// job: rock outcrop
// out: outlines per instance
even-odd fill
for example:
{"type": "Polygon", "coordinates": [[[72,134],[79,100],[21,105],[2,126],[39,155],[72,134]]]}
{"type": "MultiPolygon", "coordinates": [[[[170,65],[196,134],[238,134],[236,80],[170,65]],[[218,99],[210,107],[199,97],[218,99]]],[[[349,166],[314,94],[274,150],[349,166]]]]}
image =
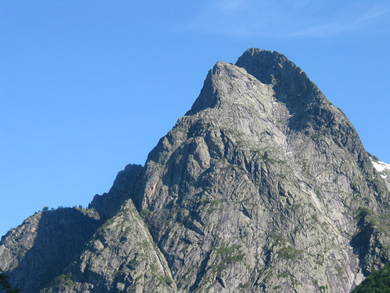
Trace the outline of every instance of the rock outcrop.
{"type": "MultiPolygon", "coordinates": [[[[109,194],[95,197],[88,210],[91,216],[83,214],[79,230],[64,238],[80,233],[85,237],[72,239],[77,245],[56,265],[57,269],[30,280],[38,280],[36,288],[49,292],[330,292],[349,292],[371,272],[382,267],[389,259],[390,238],[388,234],[389,192],[385,182],[373,165],[354,128],[342,111],[330,103],[303,71],[280,53],[249,48],[238,60],[236,65],[218,62],[208,74],[200,94],[192,107],[150,153],[144,167],[131,165],[119,174],[109,194]],[[88,233],[81,232],[84,224],[88,233]]],[[[8,233],[0,244],[0,268],[7,272],[15,285],[21,286],[21,278],[29,278],[27,271],[21,264],[28,254],[38,257],[37,250],[61,250],[65,242],[37,243],[32,240],[34,233],[26,221],[22,226],[8,233]]],[[[32,216],[38,224],[36,231],[47,229],[39,220],[45,213],[32,216]]],[[[43,260],[38,266],[51,267],[53,260],[43,260]]]]}
{"type": "Polygon", "coordinates": [[[46,211],[37,213],[25,220],[22,225],[10,231],[2,238],[0,248],[0,268],[9,275],[9,281],[24,292],[39,292],[39,290],[49,285],[54,278],[61,274],[64,268],[75,258],[82,252],[84,243],[92,236],[94,232],[101,224],[96,214],[72,208],[62,208],[52,211],[46,211]]]}

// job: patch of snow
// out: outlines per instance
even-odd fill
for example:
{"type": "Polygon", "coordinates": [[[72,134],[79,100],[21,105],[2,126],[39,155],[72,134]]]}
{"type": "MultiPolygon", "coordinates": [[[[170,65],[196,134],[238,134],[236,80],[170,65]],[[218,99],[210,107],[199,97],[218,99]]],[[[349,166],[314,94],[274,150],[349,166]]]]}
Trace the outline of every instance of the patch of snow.
{"type": "Polygon", "coordinates": [[[375,162],[376,161],[372,161],[372,163],[375,168],[378,172],[382,172],[386,170],[390,170],[390,164],[387,164],[383,162],[379,161],[375,162]]]}

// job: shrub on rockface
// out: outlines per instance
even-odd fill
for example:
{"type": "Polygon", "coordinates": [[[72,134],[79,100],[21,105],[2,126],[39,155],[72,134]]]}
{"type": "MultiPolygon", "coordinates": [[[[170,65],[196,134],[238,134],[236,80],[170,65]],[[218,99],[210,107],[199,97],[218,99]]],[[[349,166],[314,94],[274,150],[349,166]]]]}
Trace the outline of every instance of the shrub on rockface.
{"type": "Polygon", "coordinates": [[[12,289],[12,287],[8,280],[8,276],[2,272],[1,268],[0,270],[0,284],[1,288],[0,292],[12,293],[16,293],[20,292],[20,289],[12,289]]]}
{"type": "Polygon", "coordinates": [[[352,293],[385,293],[390,292],[390,263],[387,263],[384,268],[374,272],[370,275],[357,287],[355,289],[352,293]]]}

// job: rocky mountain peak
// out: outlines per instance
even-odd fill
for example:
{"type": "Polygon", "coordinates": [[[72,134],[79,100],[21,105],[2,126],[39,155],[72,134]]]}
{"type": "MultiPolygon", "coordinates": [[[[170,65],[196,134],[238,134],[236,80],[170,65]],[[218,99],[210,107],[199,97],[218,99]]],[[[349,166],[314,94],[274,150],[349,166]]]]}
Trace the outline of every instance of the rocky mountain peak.
{"type": "MultiPolygon", "coordinates": [[[[187,115],[191,115],[204,109],[214,107],[229,99],[237,103],[248,96],[239,94],[244,91],[248,92],[249,88],[262,88],[263,92],[268,91],[272,97],[274,102],[280,102],[284,104],[291,118],[290,127],[301,129],[306,128],[309,122],[318,128],[318,124],[323,124],[322,120],[317,123],[313,123],[311,116],[321,114],[325,115],[330,111],[336,112],[340,111],[336,107],[332,107],[331,103],[327,100],[317,87],[306,75],[302,70],[280,53],[252,48],[247,50],[238,60],[235,65],[222,62],[218,62],[208,74],[201,92],[198,98],[187,115]],[[228,93],[231,89],[239,93],[232,98],[228,93]],[[245,82],[246,90],[243,88],[245,82]],[[224,100],[220,100],[223,96],[224,100]]],[[[256,95],[257,99],[262,95],[256,95]]],[[[330,117],[323,117],[329,120],[330,117]]]]}
{"type": "Polygon", "coordinates": [[[271,51],[254,48],[250,48],[244,52],[242,56],[241,55],[236,63],[237,66],[245,68],[249,73],[255,76],[262,82],[266,84],[270,84],[274,82],[282,73],[281,69],[285,68],[286,69],[291,71],[291,69],[295,70],[299,73],[303,71],[297,67],[283,55],[275,51],[271,51]]]}
{"type": "MultiPolygon", "coordinates": [[[[45,292],[229,292],[349,292],[371,272],[390,260],[389,211],[389,192],[383,179],[373,166],[354,128],[345,115],[328,100],[300,68],[280,53],[250,48],[240,57],[235,65],[219,61],[208,73],[199,96],[192,107],[160,141],[150,153],[144,167],[131,165],[119,174],[110,191],[102,196],[96,196],[91,204],[94,225],[88,224],[89,239],[79,238],[78,250],[58,266],[57,272],[64,272],[50,283],[53,276],[45,276],[45,292]]],[[[0,242],[0,265],[17,284],[27,270],[23,267],[17,268],[27,254],[29,261],[38,257],[40,252],[56,242],[39,244],[44,248],[32,249],[35,237],[45,239],[48,226],[43,223],[32,232],[30,228],[19,227],[0,242]],[[22,247],[23,254],[14,259],[12,255],[21,250],[12,236],[23,237],[32,241],[22,247]]]]}
{"type": "Polygon", "coordinates": [[[332,107],[330,103],[320,91],[316,85],[311,81],[303,71],[286,57],[275,51],[274,52],[252,48],[245,51],[236,63],[237,66],[245,68],[249,73],[265,84],[271,84],[275,93],[274,97],[278,101],[284,103],[291,114],[294,114],[294,118],[291,120],[290,127],[301,129],[306,127],[308,123],[315,121],[306,121],[311,115],[317,115],[321,113],[307,113],[316,109],[317,112],[322,112],[318,109],[323,109],[326,111],[337,111],[336,107],[332,107]]]}

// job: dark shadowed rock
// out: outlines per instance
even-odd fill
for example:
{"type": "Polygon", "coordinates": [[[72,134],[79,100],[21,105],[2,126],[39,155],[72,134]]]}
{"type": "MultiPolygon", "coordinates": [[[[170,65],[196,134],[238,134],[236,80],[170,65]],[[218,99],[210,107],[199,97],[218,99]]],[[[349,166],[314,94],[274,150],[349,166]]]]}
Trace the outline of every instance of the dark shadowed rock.
{"type": "Polygon", "coordinates": [[[130,164],[125,167],[125,169],[119,172],[109,192],[102,195],[96,195],[93,199],[88,208],[96,210],[102,218],[102,219],[106,220],[114,216],[119,210],[125,201],[133,196],[137,180],[142,176],[143,171],[143,167],[140,165],[136,165],[130,164]]]}
{"type": "Polygon", "coordinates": [[[15,287],[20,289],[24,292],[39,292],[39,290],[50,284],[53,279],[62,273],[63,269],[76,257],[82,252],[84,243],[92,236],[94,232],[101,224],[98,219],[92,215],[88,215],[80,210],[71,208],[61,208],[54,211],[39,212],[25,220],[22,225],[8,232],[0,243],[1,267],[9,276],[9,280],[15,287]]]}

